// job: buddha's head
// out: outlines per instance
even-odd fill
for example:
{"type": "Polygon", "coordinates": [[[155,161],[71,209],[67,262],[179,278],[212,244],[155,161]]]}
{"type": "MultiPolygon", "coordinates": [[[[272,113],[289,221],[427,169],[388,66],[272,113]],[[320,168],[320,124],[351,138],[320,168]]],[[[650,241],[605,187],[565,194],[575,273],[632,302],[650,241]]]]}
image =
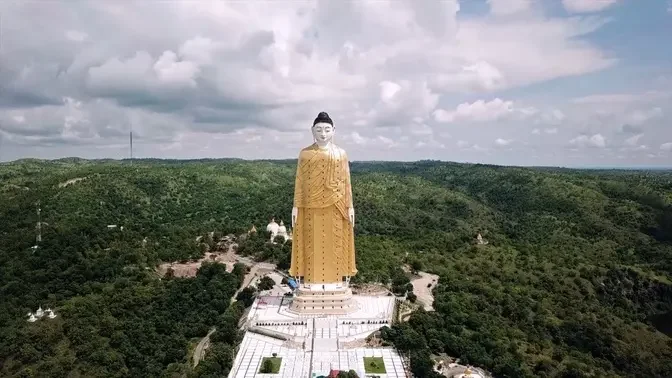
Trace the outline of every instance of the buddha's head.
{"type": "Polygon", "coordinates": [[[335,131],[332,120],[326,112],[320,112],[317,117],[313,122],[312,131],[313,136],[316,142],[320,146],[324,146],[331,142],[335,131]]]}

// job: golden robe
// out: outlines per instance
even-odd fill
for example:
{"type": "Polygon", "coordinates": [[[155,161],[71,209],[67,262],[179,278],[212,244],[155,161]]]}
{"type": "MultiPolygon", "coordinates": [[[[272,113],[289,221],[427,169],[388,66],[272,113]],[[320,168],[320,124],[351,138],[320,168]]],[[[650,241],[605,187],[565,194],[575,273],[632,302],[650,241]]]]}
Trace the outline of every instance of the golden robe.
{"type": "Polygon", "coordinates": [[[353,225],[349,220],[348,209],[353,207],[348,158],[345,151],[333,145],[324,151],[314,144],[300,151],[295,182],[294,207],[298,208],[298,214],[293,233],[291,264],[289,272],[291,276],[302,277],[303,283],[336,283],[356,274],[353,225]]]}

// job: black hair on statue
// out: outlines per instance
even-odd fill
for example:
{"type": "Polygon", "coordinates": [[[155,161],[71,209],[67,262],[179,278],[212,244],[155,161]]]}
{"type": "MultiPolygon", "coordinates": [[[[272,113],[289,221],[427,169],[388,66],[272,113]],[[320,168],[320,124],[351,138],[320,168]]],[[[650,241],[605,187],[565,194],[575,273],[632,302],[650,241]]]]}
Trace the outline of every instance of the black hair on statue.
{"type": "Polygon", "coordinates": [[[326,112],[320,112],[315,120],[314,119],[313,126],[314,126],[318,123],[327,123],[332,125],[333,127],[333,122],[332,120],[326,112]]]}

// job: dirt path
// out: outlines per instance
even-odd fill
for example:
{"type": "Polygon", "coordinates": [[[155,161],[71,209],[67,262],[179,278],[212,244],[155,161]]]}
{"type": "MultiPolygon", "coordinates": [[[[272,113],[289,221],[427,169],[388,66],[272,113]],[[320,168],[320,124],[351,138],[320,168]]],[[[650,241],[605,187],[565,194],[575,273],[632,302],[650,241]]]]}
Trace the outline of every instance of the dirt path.
{"type": "Polygon", "coordinates": [[[414,289],[413,292],[417,296],[417,300],[421,303],[426,311],[433,311],[433,303],[434,299],[432,293],[433,288],[437,285],[439,277],[440,276],[428,273],[419,271],[417,277],[411,280],[414,289]]]}

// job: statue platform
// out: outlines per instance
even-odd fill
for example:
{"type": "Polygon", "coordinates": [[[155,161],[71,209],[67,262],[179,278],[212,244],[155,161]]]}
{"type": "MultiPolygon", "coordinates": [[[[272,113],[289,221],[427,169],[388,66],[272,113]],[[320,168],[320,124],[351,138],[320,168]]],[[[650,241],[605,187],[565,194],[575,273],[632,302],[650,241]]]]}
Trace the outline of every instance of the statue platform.
{"type": "Polygon", "coordinates": [[[324,315],[347,314],[357,311],[357,305],[353,298],[352,290],[345,284],[339,283],[333,283],[331,284],[306,284],[302,285],[296,290],[295,295],[289,308],[289,311],[298,314],[322,314],[324,315]]]}
{"type": "MultiPolygon", "coordinates": [[[[386,378],[407,378],[406,368],[401,357],[394,348],[372,348],[365,345],[366,338],[384,326],[391,326],[398,300],[395,296],[377,296],[353,295],[348,287],[330,287],[325,286],[325,292],[334,291],[336,296],[346,293],[352,306],[348,314],[328,313],[331,309],[311,309],[306,312],[295,312],[296,308],[302,306],[294,303],[299,297],[272,295],[258,297],[254,302],[245,320],[246,333],[228,378],[269,377],[258,372],[263,359],[275,353],[282,361],[278,378],[309,378],[322,375],[327,376],[331,369],[354,370],[362,377],[366,377],[363,357],[381,357],[387,370],[387,374],[376,374],[386,378]]],[[[323,285],[313,285],[301,295],[318,297],[323,285]]],[[[309,303],[307,299],[300,303],[309,303]]]]}

